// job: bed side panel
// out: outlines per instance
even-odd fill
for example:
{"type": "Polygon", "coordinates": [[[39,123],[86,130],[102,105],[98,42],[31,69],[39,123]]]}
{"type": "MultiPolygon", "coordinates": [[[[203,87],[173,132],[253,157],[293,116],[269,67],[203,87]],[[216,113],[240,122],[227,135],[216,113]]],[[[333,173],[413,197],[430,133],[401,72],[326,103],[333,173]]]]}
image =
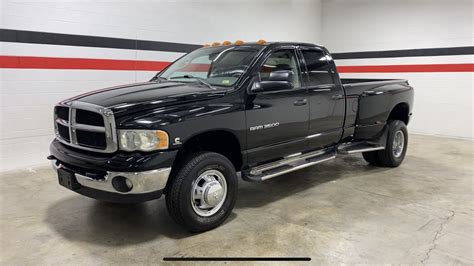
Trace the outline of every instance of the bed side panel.
{"type": "Polygon", "coordinates": [[[406,83],[395,83],[393,84],[375,84],[371,85],[367,84],[361,85],[358,91],[362,91],[358,99],[358,107],[355,125],[354,139],[371,139],[381,134],[385,126],[390,113],[395,106],[400,103],[406,103],[411,105],[410,95],[412,94],[412,88],[406,83]]]}

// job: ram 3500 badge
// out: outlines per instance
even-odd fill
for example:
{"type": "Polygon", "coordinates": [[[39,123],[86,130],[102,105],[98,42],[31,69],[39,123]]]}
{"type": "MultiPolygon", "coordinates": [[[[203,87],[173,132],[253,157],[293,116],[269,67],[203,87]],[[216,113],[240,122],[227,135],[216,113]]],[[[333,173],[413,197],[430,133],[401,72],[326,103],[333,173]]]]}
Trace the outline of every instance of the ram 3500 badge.
{"type": "Polygon", "coordinates": [[[128,203],[152,200],[165,194],[168,211],[176,222],[195,232],[211,229],[221,224],[231,213],[237,198],[237,171],[245,181],[261,181],[328,160],[340,155],[362,152],[364,159],[371,164],[383,167],[396,167],[402,163],[407,147],[408,134],[406,126],[410,120],[413,103],[413,89],[406,80],[354,79],[340,79],[334,62],[325,47],[303,43],[270,43],[258,42],[201,48],[183,56],[149,81],[95,91],[60,102],[54,109],[54,124],[56,135],[50,146],[50,156],[60,184],[73,191],[99,200],[128,203]]]}

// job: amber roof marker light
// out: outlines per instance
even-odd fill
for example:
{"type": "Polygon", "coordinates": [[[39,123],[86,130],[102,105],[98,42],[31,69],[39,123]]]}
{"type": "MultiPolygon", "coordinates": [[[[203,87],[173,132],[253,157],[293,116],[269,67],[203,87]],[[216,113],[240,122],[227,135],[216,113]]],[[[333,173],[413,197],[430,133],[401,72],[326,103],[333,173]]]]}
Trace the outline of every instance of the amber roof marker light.
{"type": "Polygon", "coordinates": [[[235,45],[240,45],[244,44],[244,41],[240,40],[236,40],[234,44],[235,45]]]}
{"type": "MultiPolygon", "coordinates": [[[[210,44],[204,44],[203,47],[210,47],[223,46],[227,46],[232,45],[232,42],[226,40],[221,43],[219,42],[214,42],[210,44]]],[[[263,45],[267,44],[267,41],[263,39],[259,39],[256,43],[258,45],[263,45]]],[[[236,40],[233,44],[237,46],[242,45],[245,43],[243,40],[236,40]]]]}

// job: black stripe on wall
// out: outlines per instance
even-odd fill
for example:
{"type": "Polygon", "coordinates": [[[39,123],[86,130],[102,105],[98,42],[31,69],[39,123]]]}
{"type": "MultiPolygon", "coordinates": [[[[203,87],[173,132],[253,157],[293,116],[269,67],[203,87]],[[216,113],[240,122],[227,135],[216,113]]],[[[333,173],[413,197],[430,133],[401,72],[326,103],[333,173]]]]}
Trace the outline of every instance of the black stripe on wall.
{"type": "Polygon", "coordinates": [[[357,59],[380,58],[407,57],[437,56],[465,55],[470,55],[474,54],[474,46],[469,46],[467,47],[459,47],[437,48],[408,49],[404,50],[398,50],[376,51],[353,52],[341,53],[332,53],[332,57],[335,59],[357,59]]]}
{"type": "MultiPolygon", "coordinates": [[[[58,45],[107,48],[126,49],[133,49],[155,51],[178,52],[187,53],[200,47],[202,45],[167,42],[105,37],[67,34],[5,29],[0,29],[0,41],[5,42],[11,42],[58,45]]],[[[332,53],[333,59],[356,59],[379,58],[408,57],[433,56],[466,55],[470,55],[474,54],[474,46],[466,47],[427,48],[417,49],[394,50],[382,51],[368,51],[358,52],[332,53]]]]}
{"type": "Polygon", "coordinates": [[[63,45],[70,46],[95,47],[103,48],[134,49],[155,51],[178,52],[186,53],[201,47],[201,45],[154,41],[139,40],[119,38],[79,35],[67,34],[43,32],[16,30],[6,29],[0,29],[0,41],[5,42],[11,42],[37,44],[63,45]]]}

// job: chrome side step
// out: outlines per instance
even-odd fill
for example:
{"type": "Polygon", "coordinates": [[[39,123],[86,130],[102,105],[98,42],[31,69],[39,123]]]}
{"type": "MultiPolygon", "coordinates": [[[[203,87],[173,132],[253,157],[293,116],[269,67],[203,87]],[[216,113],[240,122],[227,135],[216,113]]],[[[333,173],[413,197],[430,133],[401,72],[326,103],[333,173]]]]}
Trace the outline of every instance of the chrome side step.
{"type": "Polygon", "coordinates": [[[284,174],[305,168],[322,162],[336,158],[336,153],[334,149],[327,149],[325,150],[320,150],[308,153],[287,157],[279,161],[270,163],[253,168],[245,174],[245,177],[253,181],[262,181],[284,174]]]}
{"type": "Polygon", "coordinates": [[[317,150],[319,151],[309,152],[310,153],[292,155],[288,156],[281,160],[274,162],[269,163],[252,168],[250,172],[251,175],[259,175],[263,172],[283,166],[287,165],[291,165],[300,161],[327,153],[327,151],[323,150],[317,150]]]}
{"type": "Polygon", "coordinates": [[[359,142],[355,143],[351,143],[338,145],[337,152],[341,154],[350,154],[364,152],[381,150],[385,150],[385,146],[381,146],[380,144],[368,142],[359,142]]]}
{"type": "Polygon", "coordinates": [[[242,171],[241,176],[248,181],[262,181],[281,175],[298,170],[323,162],[336,158],[337,154],[349,154],[372,151],[382,150],[386,147],[379,144],[380,143],[363,141],[363,142],[346,143],[338,145],[338,146],[310,152],[306,153],[299,153],[287,156],[281,160],[257,166],[247,171],[242,171]]]}

